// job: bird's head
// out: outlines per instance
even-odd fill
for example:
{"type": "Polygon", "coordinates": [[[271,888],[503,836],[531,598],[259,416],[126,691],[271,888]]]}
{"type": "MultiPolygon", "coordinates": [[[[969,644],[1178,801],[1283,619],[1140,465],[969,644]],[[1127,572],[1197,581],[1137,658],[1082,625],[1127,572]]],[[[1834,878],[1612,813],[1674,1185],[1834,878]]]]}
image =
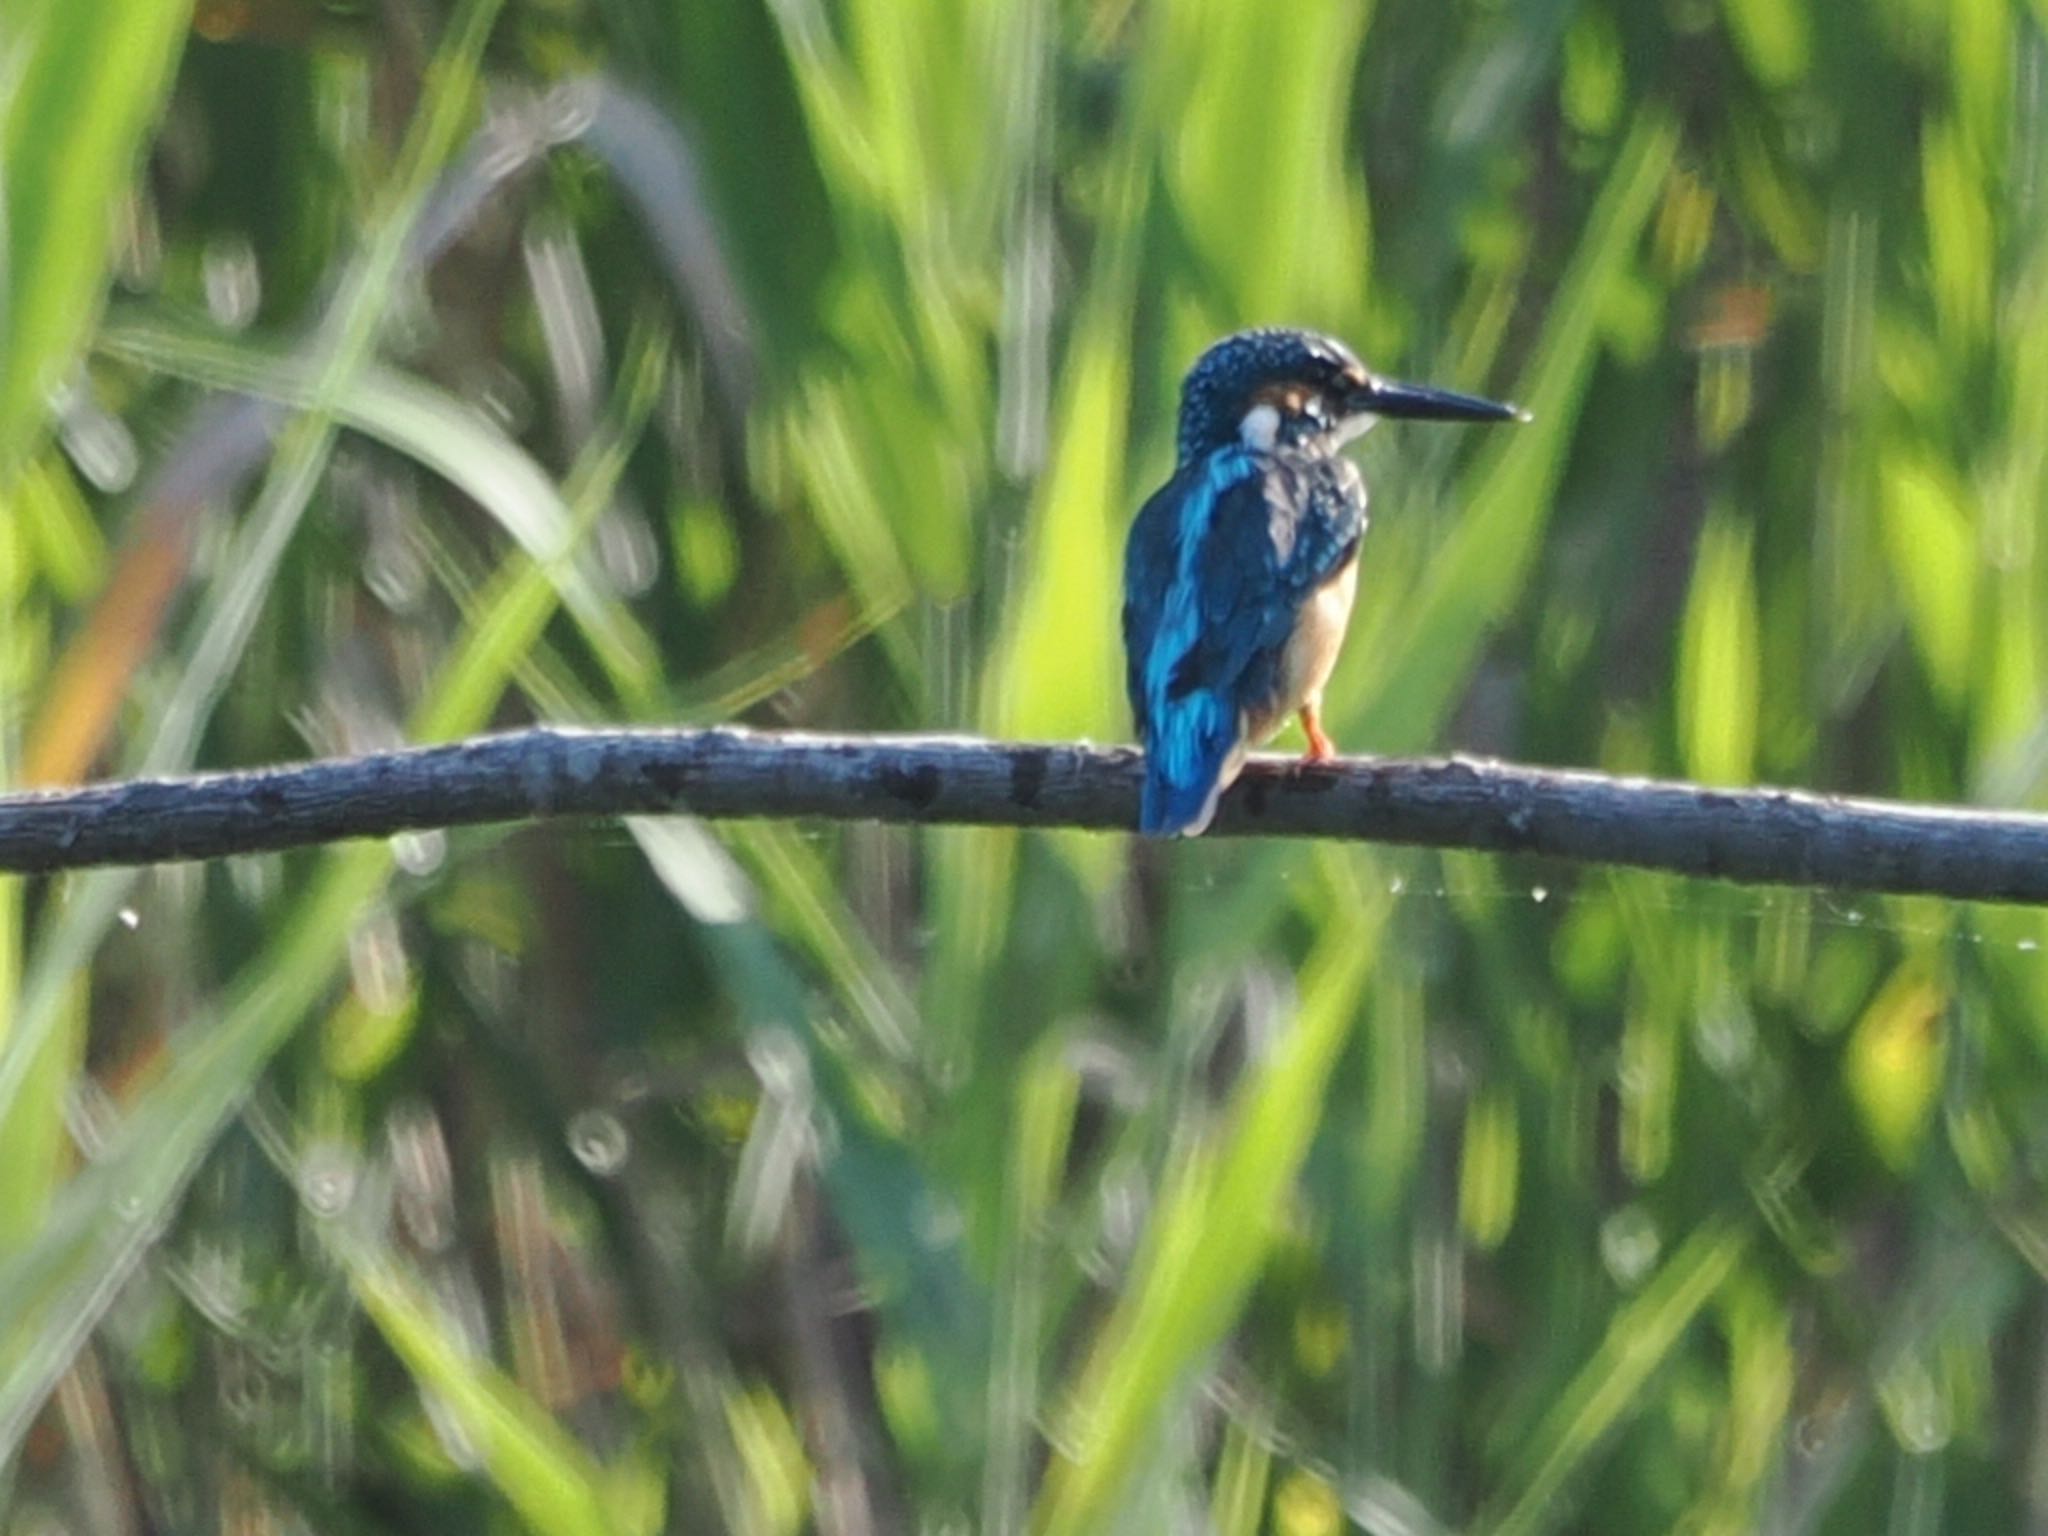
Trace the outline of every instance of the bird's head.
{"type": "Polygon", "coordinates": [[[1224,446],[1240,445],[1264,451],[1289,446],[1309,452],[1334,452],[1385,417],[1488,422],[1528,419],[1517,407],[1439,389],[1401,383],[1376,376],[1341,342],[1304,329],[1245,330],[1217,341],[1198,360],[1183,381],[1178,433],[1179,459],[1185,464],[1224,446]]]}

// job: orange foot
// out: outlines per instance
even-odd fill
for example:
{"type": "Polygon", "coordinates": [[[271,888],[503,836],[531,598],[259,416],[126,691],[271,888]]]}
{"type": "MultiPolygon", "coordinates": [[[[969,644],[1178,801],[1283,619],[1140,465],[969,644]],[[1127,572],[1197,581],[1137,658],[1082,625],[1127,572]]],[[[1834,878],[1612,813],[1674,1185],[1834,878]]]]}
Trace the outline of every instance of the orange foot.
{"type": "Polygon", "coordinates": [[[1322,727],[1319,702],[1305,703],[1300,710],[1300,720],[1309,743],[1308,750],[1304,757],[1304,762],[1319,763],[1333,760],[1337,755],[1334,745],[1322,727]]]}

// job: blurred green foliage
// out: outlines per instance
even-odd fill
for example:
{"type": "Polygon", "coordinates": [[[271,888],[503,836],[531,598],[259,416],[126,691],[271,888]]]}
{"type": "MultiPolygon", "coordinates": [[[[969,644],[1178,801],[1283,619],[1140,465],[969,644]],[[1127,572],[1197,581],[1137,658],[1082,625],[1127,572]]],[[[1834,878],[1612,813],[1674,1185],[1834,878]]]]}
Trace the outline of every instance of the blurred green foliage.
{"type": "MultiPolygon", "coordinates": [[[[2048,10],[2023,0],[1540,0],[1263,6],[1232,0],[732,0],[17,2],[0,15],[0,766],[15,783],[307,756],[543,720],[713,721],[1122,738],[1115,609],[1123,528],[1168,465],[1179,372],[1220,331],[1283,320],[1332,330],[1391,372],[1518,398],[1537,421],[1510,434],[1387,428],[1360,450],[1376,496],[1359,618],[1329,701],[1339,743],[2022,806],[2047,800],[2048,10]]],[[[1777,892],[1379,850],[660,821],[463,835],[0,886],[0,1442],[5,1528],[636,1531],[1816,1532],[2018,1530],[2041,1522],[2048,1211],[2048,921],[2031,911],[1777,892]]]]}

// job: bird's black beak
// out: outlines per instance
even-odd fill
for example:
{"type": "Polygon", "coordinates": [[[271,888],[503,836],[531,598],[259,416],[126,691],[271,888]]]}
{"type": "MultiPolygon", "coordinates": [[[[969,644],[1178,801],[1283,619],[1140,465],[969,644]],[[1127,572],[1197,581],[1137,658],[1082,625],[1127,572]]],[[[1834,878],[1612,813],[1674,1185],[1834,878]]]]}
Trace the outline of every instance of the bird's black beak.
{"type": "Polygon", "coordinates": [[[1529,413],[1517,406],[1437,388],[1378,378],[1369,378],[1352,392],[1347,402],[1349,411],[1378,417],[1472,422],[1529,421],[1529,413]]]}

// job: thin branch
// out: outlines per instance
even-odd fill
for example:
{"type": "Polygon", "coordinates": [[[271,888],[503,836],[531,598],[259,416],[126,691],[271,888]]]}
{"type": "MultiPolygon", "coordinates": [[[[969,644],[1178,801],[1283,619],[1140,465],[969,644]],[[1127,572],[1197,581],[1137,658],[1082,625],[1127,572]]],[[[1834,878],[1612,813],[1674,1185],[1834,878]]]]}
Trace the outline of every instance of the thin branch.
{"type": "MultiPolygon", "coordinates": [[[[739,730],[581,730],[537,728],[445,745],[283,767],[0,796],[0,870],[34,872],[278,850],[421,829],[555,817],[688,813],[711,818],[799,818],[1128,831],[1134,820],[1141,764],[1135,749],[999,743],[968,738],[831,736],[739,730]]],[[[1347,760],[1315,766],[1262,757],[1225,799],[1210,836],[1311,836],[1494,851],[1629,865],[1699,877],[2048,904],[2048,816],[1839,798],[1770,789],[1730,790],[1471,760],[1347,760]]]]}

